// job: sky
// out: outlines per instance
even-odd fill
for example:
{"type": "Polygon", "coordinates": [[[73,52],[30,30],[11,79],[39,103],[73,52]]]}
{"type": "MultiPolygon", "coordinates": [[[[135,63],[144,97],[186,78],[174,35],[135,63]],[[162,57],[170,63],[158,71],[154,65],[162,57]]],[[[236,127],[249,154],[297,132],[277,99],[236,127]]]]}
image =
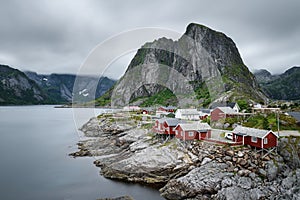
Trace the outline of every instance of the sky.
{"type": "MultiPolygon", "coordinates": [[[[274,74],[281,73],[291,67],[300,65],[300,0],[254,0],[250,1],[232,0],[153,0],[149,1],[133,0],[112,0],[108,1],[100,0],[12,0],[8,1],[0,0],[0,63],[22,70],[29,70],[44,74],[55,73],[69,73],[76,74],[95,48],[110,39],[127,31],[152,27],[183,34],[187,25],[192,22],[205,25],[213,29],[224,33],[233,39],[237,46],[244,62],[252,72],[257,69],[266,69],[274,74]]],[[[116,56],[110,61],[111,69],[107,76],[117,79],[124,73],[137,48],[147,41],[140,41],[125,53],[116,56]]],[[[146,38],[150,41],[159,37],[164,37],[164,31],[158,33],[146,38]]],[[[99,64],[100,68],[108,67],[99,64]]]]}

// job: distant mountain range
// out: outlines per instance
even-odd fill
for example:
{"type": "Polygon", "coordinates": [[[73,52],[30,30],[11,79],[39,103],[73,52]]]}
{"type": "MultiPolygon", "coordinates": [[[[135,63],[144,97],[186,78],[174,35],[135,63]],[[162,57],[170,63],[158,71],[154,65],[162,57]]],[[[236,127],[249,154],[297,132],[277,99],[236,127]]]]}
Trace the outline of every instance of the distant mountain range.
{"type": "Polygon", "coordinates": [[[269,71],[265,70],[264,69],[255,71],[254,74],[263,91],[264,91],[266,95],[275,100],[300,100],[300,67],[295,66],[289,69],[282,74],[274,75],[272,75],[269,71]]]}
{"type": "MultiPolygon", "coordinates": [[[[261,90],[254,76],[243,62],[238,50],[233,40],[224,34],[199,24],[192,23],[187,26],[186,31],[179,40],[175,41],[169,39],[163,38],[147,43],[140,48],[130,63],[124,75],[114,87],[114,91],[110,91],[102,97],[96,100],[100,106],[109,102],[112,95],[125,98],[116,99],[116,105],[120,105],[130,98],[130,104],[135,104],[149,106],[157,103],[162,105],[175,104],[179,101],[172,92],[176,91],[184,97],[190,97],[185,95],[188,85],[192,86],[199,104],[196,106],[211,106],[215,103],[224,102],[232,102],[241,99],[248,101],[264,102],[268,99],[261,90]],[[180,78],[188,81],[189,85],[184,83],[180,78]],[[128,87],[132,88],[131,92],[128,87]]],[[[187,100],[183,106],[189,106],[189,98],[187,100]]]]}
{"type": "Polygon", "coordinates": [[[46,95],[38,85],[34,81],[30,79],[22,72],[16,69],[11,68],[5,65],[0,65],[0,105],[4,105],[27,104],[38,104],[47,103],[48,99],[46,95]]]}
{"type": "Polygon", "coordinates": [[[14,69],[6,65],[0,65],[0,105],[11,105],[34,104],[55,104],[70,103],[74,97],[80,103],[92,101],[95,97],[99,97],[104,94],[107,90],[111,88],[115,81],[106,77],[99,78],[90,76],[78,76],[70,74],[52,74],[48,75],[38,74],[34,72],[22,72],[16,69],[14,69]],[[74,91],[74,86],[75,80],[78,80],[74,91]]]}

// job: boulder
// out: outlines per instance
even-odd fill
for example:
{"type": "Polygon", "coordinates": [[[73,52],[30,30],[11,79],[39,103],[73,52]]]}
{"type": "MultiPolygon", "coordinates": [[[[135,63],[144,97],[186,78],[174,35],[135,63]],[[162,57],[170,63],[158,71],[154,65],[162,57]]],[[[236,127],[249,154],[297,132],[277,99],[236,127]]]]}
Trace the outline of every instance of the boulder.
{"type": "Polygon", "coordinates": [[[202,160],[201,165],[204,165],[212,161],[212,159],[207,157],[206,157],[202,160]]]}

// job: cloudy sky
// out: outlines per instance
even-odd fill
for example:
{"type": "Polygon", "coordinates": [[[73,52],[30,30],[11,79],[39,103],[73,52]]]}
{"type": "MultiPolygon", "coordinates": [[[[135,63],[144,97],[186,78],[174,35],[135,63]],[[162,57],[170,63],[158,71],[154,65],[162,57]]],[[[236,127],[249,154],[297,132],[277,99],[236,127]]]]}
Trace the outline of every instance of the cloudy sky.
{"type": "MultiPolygon", "coordinates": [[[[147,27],[156,27],[175,31],[182,34],[189,23],[194,22],[206,25],[216,30],[223,32],[234,40],[246,65],[252,70],[263,68],[267,69],[273,73],[280,73],[293,66],[300,65],[300,0],[254,0],[250,1],[232,0],[217,0],[213,1],[207,0],[153,0],[149,1],[133,0],[112,0],[108,1],[100,0],[10,0],[0,0],[0,62],[22,70],[31,70],[40,73],[76,73],[94,48],[108,39],[125,31],[147,27]]],[[[114,59],[114,65],[119,66],[109,75],[117,79],[123,73],[135,52],[129,53],[114,59]]]]}

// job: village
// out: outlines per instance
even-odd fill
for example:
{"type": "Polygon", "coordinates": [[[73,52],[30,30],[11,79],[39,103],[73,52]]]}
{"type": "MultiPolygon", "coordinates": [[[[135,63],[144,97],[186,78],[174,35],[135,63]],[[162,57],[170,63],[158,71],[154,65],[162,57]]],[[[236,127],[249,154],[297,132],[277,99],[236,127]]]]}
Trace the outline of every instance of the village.
{"type": "Polygon", "coordinates": [[[242,112],[238,104],[239,103],[228,103],[224,106],[217,106],[212,109],[182,109],[171,106],[160,106],[156,108],[141,108],[137,106],[127,106],[123,108],[123,111],[127,111],[141,115],[145,119],[145,117],[151,117],[152,123],[154,120],[154,124],[151,130],[154,133],[165,141],[168,141],[169,139],[176,138],[184,144],[195,140],[232,146],[249,146],[257,152],[261,152],[265,156],[273,152],[277,152],[277,149],[279,136],[287,136],[291,135],[298,136],[300,132],[294,131],[279,131],[279,114],[282,113],[280,108],[275,108],[265,107],[259,104],[253,106],[250,113],[242,112]],[[263,114],[269,114],[273,113],[278,119],[276,119],[276,131],[269,128],[265,129],[252,128],[244,126],[242,123],[244,119],[263,114]],[[234,120],[235,123],[231,124],[226,122],[234,120]]]}

